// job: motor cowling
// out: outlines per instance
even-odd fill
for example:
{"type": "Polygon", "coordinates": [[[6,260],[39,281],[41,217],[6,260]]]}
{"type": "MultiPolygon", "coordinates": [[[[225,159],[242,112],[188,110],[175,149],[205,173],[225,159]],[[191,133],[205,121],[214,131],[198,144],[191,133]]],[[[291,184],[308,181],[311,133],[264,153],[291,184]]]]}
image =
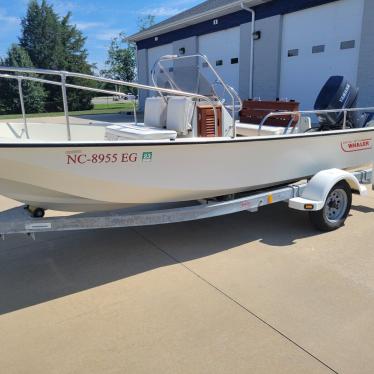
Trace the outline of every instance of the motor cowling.
{"type": "MultiPolygon", "coordinates": [[[[352,109],[357,107],[357,103],[359,92],[359,90],[346,79],[342,76],[332,76],[327,81],[321,90],[316,100],[314,107],[315,110],[352,109]]],[[[318,114],[319,125],[323,129],[340,129],[343,127],[344,117],[344,111],[339,112],[323,113],[318,114]]],[[[347,111],[347,127],[356,128],[365,127],[366,124],[372,116],[370,113],[363,113],[359,111],[347,111]]]]}

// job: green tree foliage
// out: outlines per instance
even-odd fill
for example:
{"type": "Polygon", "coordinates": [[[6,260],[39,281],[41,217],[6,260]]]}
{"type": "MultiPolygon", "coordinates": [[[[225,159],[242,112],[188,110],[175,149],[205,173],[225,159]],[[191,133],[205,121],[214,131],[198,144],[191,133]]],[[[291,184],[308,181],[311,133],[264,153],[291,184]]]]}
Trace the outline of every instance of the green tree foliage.
{"type": "MultiPolygon", "coordinates": [[[[108,56],[105,64],[105,68],[99,72],[100,74],[105,77],[118,80],[128,81],[130,82],[135,80],[136,76],[136,48],[134,44],[128,42],[125,34],[121,32],[118,36],[112,39],[108,52],[108,56]]],[[[140,32],[152,26],[155,22],[155,16],[151,15],[138,18],[138,28],[140,32]]],[[[129,88],[125,90],[135,92],[136,90],[129,88]]],[[[106,89],[110,87],[109,85],[105,85],[106,89]]]]}
{"type": "MultiPolygon", "coordinates": [[[[70,23],[71,13],[62,18],[54,11],[53,6],[48,4],[46,0],[42,0],[41,4],[36,0],[30,0],[26,16],[22,20],[22,27],[21,36],[19,39],[20,44],[28,53],[34,66],[47,69],[64,70],[89,74],[92,74],[92,67],[87,61],[88,54],[85,45],[86,39],[81,32],[75,26],[70,23]]],[[[93,95],[86,91],[69,90],[69,110],[82,110],[91,108],[91,100],[93,95]]],[[[61,88],[48,85],[44,87],[48,93],[46,108],[49,111],[57,111],[62,110],[61,88]]],[[[77,79],[70,79],[70,83],[81,84],[83,80],[77,79]]]]}
{"type": "MultiPolygon", "coordinates": [[[[84,74],[93,75],[93,66],[87,62],[88,53],[85,47],[86,37],[84,37],[81,31],[74,25],[70,24],[71,13],[69,12],[62,20],[62,41],[64,53],[65,70],[73,72],[78,72],[84,74]]],[[[69,110],[83,110],[92,108],[91,102],[94,94],[87,91],[78,90],[74,89],[70,89],[68,93],[69,105],[69,110]]],[[[68,78],[68,82],[78,85],[97,87],[97,83],[91,80],[87,80],[76,78],[68,78]]]]}
{"type": "MultiPolygon", "coordinates": [[[[5,114],[12,113],[17,113],[21,111],[18,85],[18,81],[9,79],[2,79],[0,82],[0,112],[5,114]]],[[[47,95],[42,85],[39,83],[28,81],[23,81],[22,86],[25,108],[28,113],[38,113],[44,111],[44,102],[47,95]]],[[[25,49],[15,44],[14,43],[8,51],[6,58],[0,60],[1,65],[17,67],[34,67],[29,56],[25,49]]]]}
{"type": "Polygon", "coordinates": [[[147,16],[139,17],[138,20],[137,24],[138,26],[139,32],[143,31],[149,28],[155,24],[155,16],[153,15],[145,15],[147,16]]]}
{"type": "Polygon", "coordinates": [[[39,68],[54,69],[60,69],[64,63],[64,57],[63,45],[61,36],[62,32],[61,22],[58,16],[54,11],[52,6],[47,4],[45,0],[39,5],[38,0],[30,0],[26,15],[21,22],[21,35],[19,39],[21,45],[28,53],[35,66],[39,68]]]}
{"type": "Polygon", "coordinates": [[[133,81],[135,78],[135,69],[136,65],[135,58],[135,46],[127,42],[126,37],[122,32],[119,36],[112,39],[108,52],[108,57],[105,63],[106,68],[100,72],[101,74],[106,77],[113,79],[128,81],[133,81]]]}

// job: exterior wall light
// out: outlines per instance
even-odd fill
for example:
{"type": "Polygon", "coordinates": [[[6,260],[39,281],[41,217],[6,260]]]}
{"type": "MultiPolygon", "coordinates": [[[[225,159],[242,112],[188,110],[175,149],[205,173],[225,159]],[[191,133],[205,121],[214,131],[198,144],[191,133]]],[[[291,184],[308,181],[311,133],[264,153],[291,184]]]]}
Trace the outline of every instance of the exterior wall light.
{"type": "Polygon", "coordinates": [[[253,34],[253,40],[257,40],[261,39],[262,34],[261,31],[255,31],[253,34]]]}

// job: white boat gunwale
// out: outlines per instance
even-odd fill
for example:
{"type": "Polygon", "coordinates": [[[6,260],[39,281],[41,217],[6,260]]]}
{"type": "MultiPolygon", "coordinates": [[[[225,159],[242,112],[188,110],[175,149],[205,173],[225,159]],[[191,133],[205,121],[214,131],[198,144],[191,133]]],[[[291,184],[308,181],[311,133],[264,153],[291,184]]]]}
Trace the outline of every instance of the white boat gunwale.
{"type": "Polygon", "coordinates": [[[97,141],[66,141],[66,140],[58,142],[52,141],[45,142],[36,140],[20,140],[14,139],[14,141],[2,142],[0,137],[0,148],[31,148],[38,147],[42,148],[65,147],[97,147],[130,146],[166,146],[170,145],[174,146],[191,145],[195,144],[199,145],[204,144],[223,144],[253,142],[259,142],[273,140],[281,140],[300,139],[316,137],[353,134],[368,133],[374,132],[374,127],[369,127],[367,128],[363,128],[339,130],[323,131],[282,135],[255,136],[245,137],[238,137],[234,139],[230,137],[200,138],[181,138],[173,140],[149,140],[145,141],[139,140],[123,140],[113,141],[109,140],[97,141]]]}

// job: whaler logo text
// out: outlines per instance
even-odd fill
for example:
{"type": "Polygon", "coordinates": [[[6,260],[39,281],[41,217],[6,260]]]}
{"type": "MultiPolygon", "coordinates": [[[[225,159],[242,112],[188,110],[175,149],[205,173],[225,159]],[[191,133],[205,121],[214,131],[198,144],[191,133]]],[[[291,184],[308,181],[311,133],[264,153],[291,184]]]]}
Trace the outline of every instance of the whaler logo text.
{"type": "Polygon", "coordinates": [[[372,149],[372,145],[373,141],[372,139],[359,139],[361,140],[347,141],[341,143],[341,147],[344,152],[354,152],[359,151],[372,149]]]}

